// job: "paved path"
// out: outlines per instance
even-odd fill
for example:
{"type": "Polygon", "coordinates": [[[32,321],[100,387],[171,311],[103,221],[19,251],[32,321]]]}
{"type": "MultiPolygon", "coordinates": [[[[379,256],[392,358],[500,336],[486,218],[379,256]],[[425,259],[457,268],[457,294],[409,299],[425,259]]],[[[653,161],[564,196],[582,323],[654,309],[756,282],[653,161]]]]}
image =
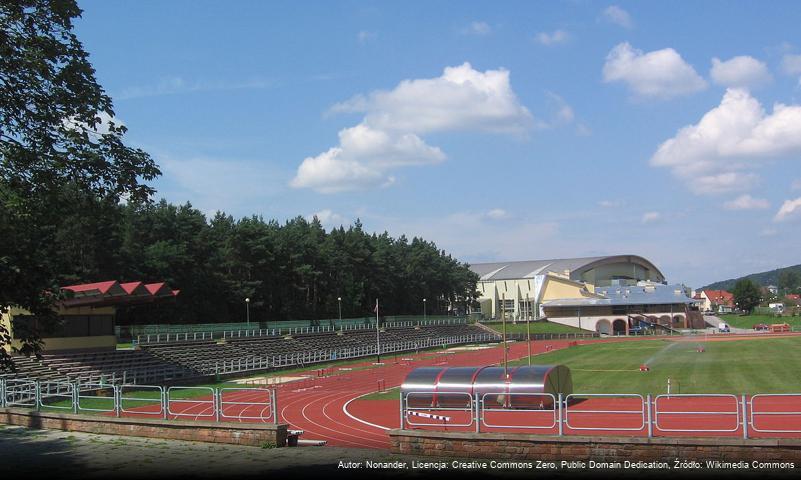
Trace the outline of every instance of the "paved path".
{"type": "MultiPolygon", "coordinates": [[[[721,322],[724,322],[724,320],[716,316],[712,315],[704,315],[704,319],[707,324],[711,326],[708,330],[712,330],[708,333],[718,333],[718,328],[721,322]]],[[[752,329],[746,329],[733,327],[729,325],[731,333],[752,333],[755,331],[752,329]]]]}

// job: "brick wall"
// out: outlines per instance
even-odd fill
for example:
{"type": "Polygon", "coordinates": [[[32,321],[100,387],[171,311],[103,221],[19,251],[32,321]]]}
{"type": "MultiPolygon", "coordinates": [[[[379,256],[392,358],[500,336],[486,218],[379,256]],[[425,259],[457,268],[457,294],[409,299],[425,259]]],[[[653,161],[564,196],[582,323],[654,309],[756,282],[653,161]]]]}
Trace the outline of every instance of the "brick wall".
{"type": "Polygon", "coordinates": [[[2,408],[0,412],[0,423],[23,426],[33,428],[143,437],[232,444],[254,446],[270,444],[280,447],[286,446],[287,432],[287,425],[229,423],[225,422],[191,421],[169,420],[142,418],[115,418],[111,417],[41,412],[15,408],[2,408]]]}
{"type": "Polygon", "coordinates": [[[535,435],[487,433],[441,432],[415,430],[391,430],[392,452],[404,454],[462,458],[485,458],[515,460],[570,461],[633,461],[714,460],[735,462],[744,461],[789,461],[801,466],[801,440],[789,439],[688,438],[597,437],[581,436],[562,437],[535,435]]]}

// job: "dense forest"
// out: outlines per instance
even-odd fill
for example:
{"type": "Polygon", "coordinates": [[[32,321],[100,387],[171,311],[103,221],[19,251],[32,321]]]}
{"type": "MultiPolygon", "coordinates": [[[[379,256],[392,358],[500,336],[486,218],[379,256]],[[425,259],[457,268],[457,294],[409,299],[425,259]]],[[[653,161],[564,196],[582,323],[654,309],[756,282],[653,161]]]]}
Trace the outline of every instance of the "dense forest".
{"type": "Polygon", "coordinates": [[[108,280],[165,281],[182,292],[174,304],[120,311],[119,322],[206,322],[245,321],[245,297],[250,299],[250,318],[254,321],[337,318],[340,296],[343,317],[371,315],[376,297],[380,299],[381,314],[422,314],[422,299],[426,297],[428,314],[445,313],[448,305],[463,306],[466,299],[474,298],[477,278],[466,266],[423,239],[392,238],[387,234],[366,234],[360,222],[326,231],[317,219],[294,218],[282,224],[255,216],[238,219],[220,212],[210,219],[189,204],[178,206],[163,201],[156,203],[121,204],[113,199],[98,202],[72,190],[63,201],[75,206],[71,214],[61,217],[54,236],[60,285],[108,280]]]}

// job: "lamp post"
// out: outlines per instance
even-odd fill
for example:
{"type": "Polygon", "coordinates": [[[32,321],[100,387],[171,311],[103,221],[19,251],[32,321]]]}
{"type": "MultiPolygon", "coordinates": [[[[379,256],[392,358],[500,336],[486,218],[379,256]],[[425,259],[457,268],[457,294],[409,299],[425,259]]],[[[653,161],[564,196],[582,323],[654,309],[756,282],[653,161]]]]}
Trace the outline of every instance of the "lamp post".
{"type": "Polygon", "coordinates": [[[339,297],[336,299],[338,300],[338,304],[339,318],[340,326],[342,323],[342,316],[341,303],[342,299],[343,298],[339,297]]]}
{"type": "Polygon", "coordinates": [[[249,307],[250,299],[249,297],[245,299],[246,307],[246,314],[247,324],[248,330],[250,326],[249,311],[249,307]]]}
{"type": "Polygon", "coordinates": [[[424,318],[424,324],[427,320],[426,305],[426,298],[423,298],[423,302],[424,318]]]}

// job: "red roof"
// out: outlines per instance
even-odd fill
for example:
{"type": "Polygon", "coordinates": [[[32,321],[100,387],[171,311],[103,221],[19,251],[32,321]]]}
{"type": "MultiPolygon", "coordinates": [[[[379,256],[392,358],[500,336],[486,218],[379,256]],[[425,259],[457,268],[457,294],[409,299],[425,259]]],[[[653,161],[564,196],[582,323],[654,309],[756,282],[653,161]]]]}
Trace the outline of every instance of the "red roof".
{"type": "Polygon", "coordinates": [[[109,292],[115,285],[119,285],[117,281],[106,281],[104,282],[100,282],[85,284],[80,284],[63,287],[61,288],[77,293],[97,291],[101,294],[105,294],[109,292]]]}
{"type": "Polygon", "coordinates": [[[730,306],[734,306],[734,299],[733,294],[727,291],[723,290],[704,290],[704,292],[711,302],[720,305],[730,306]]]}
{"type": "Polygon", "coordinates": [[[792,300],[801,300],[801,295],[797,294],[789,294],[785,296],[787,297],[785,298],[792,300]]]}
{"type": "Polygon", "coordinates": [[[88,306],[95,307],[124,304],[146,303],[166,297],[174,297],[179,294],[180,290],[173,290],[164,282],[153,283],[145,285],[140,281],[129,282],[121,284],[116,281],[107,281],[67,286],[61,288],[74,294],[61,303],[66,307],[88,306]]]}

